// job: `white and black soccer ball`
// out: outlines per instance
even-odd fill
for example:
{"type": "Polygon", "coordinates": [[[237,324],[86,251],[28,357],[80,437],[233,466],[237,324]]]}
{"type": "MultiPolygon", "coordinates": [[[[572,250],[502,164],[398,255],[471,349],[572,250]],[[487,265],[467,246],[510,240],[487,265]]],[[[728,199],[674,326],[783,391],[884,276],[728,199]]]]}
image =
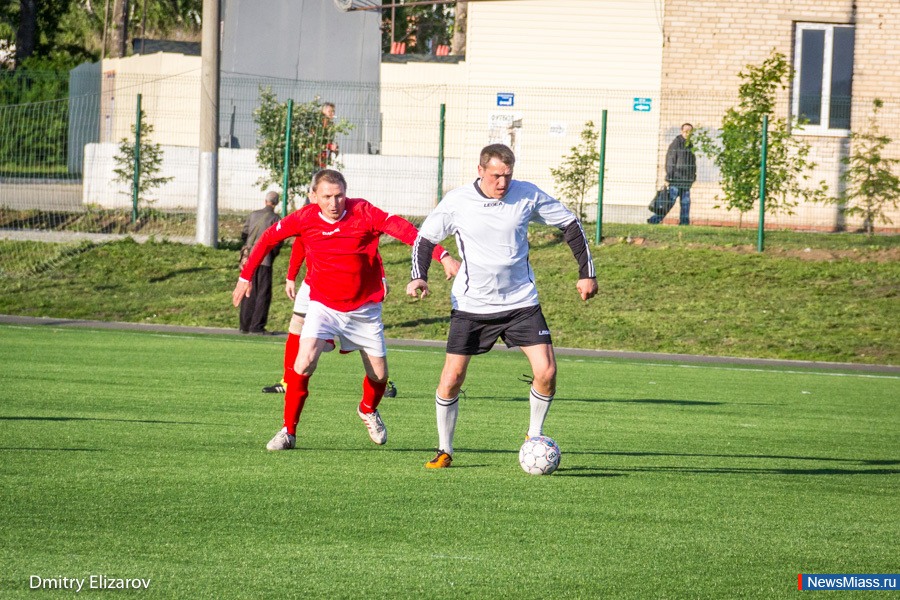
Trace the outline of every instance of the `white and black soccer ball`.
{"type": "Polygon", "coordinates": [[[519,453],[519,464],[526,473],[534,475],[548,475],[553,473],[560,465],[561,453],[559,447],[552,438],[545,436],[539,436],[528,439],[521,447],[519,453]]]}

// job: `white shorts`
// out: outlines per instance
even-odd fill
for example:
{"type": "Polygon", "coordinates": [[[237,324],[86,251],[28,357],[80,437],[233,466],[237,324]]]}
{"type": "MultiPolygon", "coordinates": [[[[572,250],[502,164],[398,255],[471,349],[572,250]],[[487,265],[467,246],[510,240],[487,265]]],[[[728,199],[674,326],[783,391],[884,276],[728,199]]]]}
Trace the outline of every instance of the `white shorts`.
{"type": "MultiPolygon", "coordinates": [[[[310,288],[306,283],[304,279],[297,290],[294,303],[293,312],[303,316],[305,316],[309,309],[310,297],[310,288]]],[[[382,278],[385,294],[386,296],[388,291],[388,286],[386,278],[382,278]]]]}
{"type": "Polygon", "coordinates": [[[337,311],[315,301],[310,301],[304,324],[300,336],[301,340],[305,338],[330,339],[339,340],[342,353],[360,350],[371,356],[380,357],[386,356],[386,348],[382,318],[382,303],[368,302],[353,311],[345,312],[337,311]]]}
{"type": "Polygon", "coordinates": [[[296,293],[293,312],[301,315],[305,315],[308,312],[310,300],[310,288],[304,280],[296,291],[296,293]]]}

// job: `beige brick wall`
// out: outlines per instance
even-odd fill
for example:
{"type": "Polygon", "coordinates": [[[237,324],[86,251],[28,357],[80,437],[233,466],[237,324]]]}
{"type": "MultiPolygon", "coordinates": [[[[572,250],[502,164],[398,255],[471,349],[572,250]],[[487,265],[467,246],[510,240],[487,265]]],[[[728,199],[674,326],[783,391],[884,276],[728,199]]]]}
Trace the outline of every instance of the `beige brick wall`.
{"type": "MultiPolygon", "coordinates": [[[[727,108],[734,106],[740,81],[737,75],[747,64],[758,64],[768,57],[773,49],[793,59],[795,24],[799,22],[854,24],[856,29],[854,56],[852,130],[858,131],[865,127],[875,96],[886,102],[880,116],[881,132],[896,140],[888,154],[900,157],[900,2],[892,0],[774,0],[751,2],[729,2],[718,0],[665,0],[662,95],[671,100],[662,102],[660,130],[660,179],[663,178],[664,152],[678,125],[687,120],[701,127],[718,127],[727,108]]],[[[811,177],[816,181],[826,179],[831,195],[839,190],[840,158],[848,153],[847,139],[805,136],[812,146],[812,157],[819,165],[811,177]]],[[[792,226],[808,221],[809,226],[826,229],[845,226],[835,207],[802,206],[796,218],[778,217],[777,223],[792,226]]],[[[692,200],[692,214],[706,214],[710,222],[737,220],[737,216],[712,209],[716,195],[721,193],[714,181],[698,181],[692,200]]],[[[779,92],[775,117],[787,117],[790,113],[791,89],[779,92]]]]}

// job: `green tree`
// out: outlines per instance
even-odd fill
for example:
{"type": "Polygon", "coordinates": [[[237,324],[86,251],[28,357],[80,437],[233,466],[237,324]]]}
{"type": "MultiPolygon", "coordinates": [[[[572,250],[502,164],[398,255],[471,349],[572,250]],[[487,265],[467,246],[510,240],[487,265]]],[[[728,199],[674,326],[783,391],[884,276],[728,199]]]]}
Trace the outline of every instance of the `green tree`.
{"type": "Polygon", "coordinates": [[[721,178],[720,183],[724,198],[716,196],[717,208],[724,206],[728,210],[738,210],[742,215],[755,207],[759,197],[760,165],[763,117],[769,114],[765,212],[792,214],[801,200],[813,202],[826,200],[827,185],[822,180],[816,185],[810,184],[809,172],[817,166],[809,160],[810,145],[791,134],[797,122],[791,119],[770,117],[774,114],[777,91],[787,89],[790,83],[790,66],[784,54],[773,52],[771,56],[758,65],[748,65],[738,75],[742,82],[739,88],[739,105],[728,110],[723,118],[721,129],[716,134],[713,130],[702,129],[694,133],[694,143],[719,169],[721,178]]]}
{"type": "MultiPolygon", "coordinates": [[[[142,211],[143,215],[150,211],[150,205],[156,200],[149,197],[150,192],[170,181],[174,177],[162,177],[158,175],[161,169],[163,157],[163,151],[160,145],[150,140],[150,135],[153,131],[153,126],[146,121],[146,113],[142,110],[140,114],[141,133],[140,146],[140,170],[138,180],[138,203],[146,205],[142,211]]],[[[134,125],[131,126],[132,139],[124,138],[120,140],[118,153],[113,157],[118,168],[114,169],[116,180],[131,186],[132,192],[120,192],[131,197],[133,193],[134,177],[134,157],[136,129],[134,125]]]]}
{"type": "Polygon", "coordinates": [[[851,132],[850,137],[852,152],[849,156],[842,158],[842,163],[848,167],[841,176],[841,181],[847,186],[836,201],[842,202],[846,215],[859,215],[863,217],[867,235],[871,237],[874,231],[874,226],[877,221],[888,224],[892,223],[886,212],[891,208],[896,210],[900,201],[900,177],[893,172],[900,159],[884,157],[883,153],[886,147],[892,142],[891,138],[880,134],[877,119],[879,111],[884,103],[879,99],[875,99],[866,130],[861,133],[851,132]]]}
{"type": "MultiPolygon", "coordinates": [[[[390,53],[392,42],[405,42],[407,46],[406,53],[411,54],[429,54],[436,45],[450,45],[454,27],[454,10],[452,5],[423,5],[419,6],[397,7],[382,10],[382,48],[384,53],[390,53]]],[[[389,5],[394,2],[382,2],[389,5]]]]}
{"type": "MultiPolygon", "coordinates": [[[[104,22],[106,18],[106,57],[113,45],[113,3],[107,8],[106,3],[93,0],[37,0],[34,10],[30,10],[34,0],[24,4],[22,0],[0,1],[0,49],[16,47],[18,51],[17,37],[21,34],[27,37],[29,51],[16,57],[17,59],[1,66],[5,68],[21,67],[30,68],[27,63],[28,56],[43,59],[53,56],[55,61],[63,61],[68,69],[82,62],[99,59],[103,42],[104,22]]],[[[174,37],[187,40],[198,40],[201,28],[202,0],[133,0],[128,3],[126,42],[138,37],[157,39],[174,37]]]]}
{"type": "MultiPolygon", "coordinates": [[[[355,127],[344,119],[326,124],[322,110],[323,105],[317,98],[310,102],[293,105],[291,128],[290,168],[287,197],[293,210],[295,198],[305,195],[314,174],[320,169],[334,165],[334,160],[337,134],[345,134],[355,127]]],[[[257,162],[267,173],[256,182],[264,189],[271,184],[282,185],[284,173],[285,136],[287,117],[287,102],[280,102],[270,88],[260,88],[260,104],[253,114],[257,127],[257,162]]]]}
{"type": "MultiPolygon", "coordinates": [[[[68,145],[68,103],[66,99],[68,87],[68,73],[52,70],[35,70],[22,68],[14,71],[0,69],[0,170],[7,173],[47,174],[59,170],[54,168],[66,164],[68,145]]],[[[42,59],[33,56],[24,63],[37,65],[42,59]]]]}
{"type": "Polygon", "coordinates": [[[557,168],[551,168],[551,173],[555,180],[557,193],[564,202],[582,221],[586,220],[585,204],[589,192],[598,184],[600,157],[597,147],[597,141],[600,135],[595,131],[593,121],[588,121],[580,135],[582,141],[579,145],[572,147],[568,156],[564,155],[562,164],[557,168]]]}

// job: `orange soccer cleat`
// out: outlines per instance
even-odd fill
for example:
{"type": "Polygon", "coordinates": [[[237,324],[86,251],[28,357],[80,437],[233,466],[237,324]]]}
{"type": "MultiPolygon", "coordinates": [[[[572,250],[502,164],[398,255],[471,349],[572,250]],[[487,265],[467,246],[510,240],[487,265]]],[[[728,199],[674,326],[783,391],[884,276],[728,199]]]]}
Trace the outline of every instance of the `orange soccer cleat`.
{"type": "Polygon", "coordinates": [[[452,460],[452,456],[442,450],[438,450],[437,456],[430,461],[426,465],[427,468],[447,468],[451,466],[452,460]]]}

